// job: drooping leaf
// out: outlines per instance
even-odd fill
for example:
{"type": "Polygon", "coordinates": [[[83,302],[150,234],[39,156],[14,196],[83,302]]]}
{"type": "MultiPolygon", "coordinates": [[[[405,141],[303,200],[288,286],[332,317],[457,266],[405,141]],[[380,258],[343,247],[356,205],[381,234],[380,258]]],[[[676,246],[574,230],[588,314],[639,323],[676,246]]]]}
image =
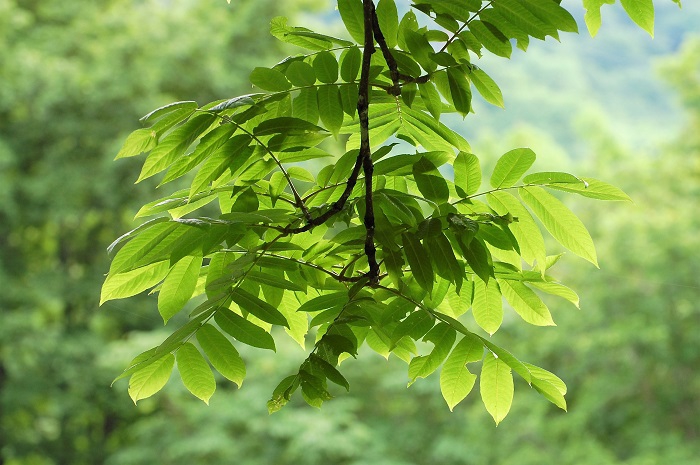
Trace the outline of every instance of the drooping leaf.
{"type": "Polygon", "coordinates": [[[448,68],[447,73],[452,102],[459,113],[464,117],[471,111],[471,105],[472,95],[469,81],[462,70],[454,68],[448,68]]]}
{"type": "Polygon", "coordinates": [[[212,325],[206,324],[199,329],[196,336],[199,343],[210,362],[218,372],[231,381],[241,387],[246,374],[246,370],[245,365],[238,352],[228,339],[212,325]]]}
{"type": "Polygon", "coordinates": [[[404,248],[404,252],[413,275],[416,280],[421,287],[430,293],[432,292],[434,281],[434,272],[427,252],[420,240],[412,233],[407,232],[402,235],[402,243],[404,248]]]}
{"type": "Polygon", "coordinates": [[[492,78],[486,74],[483,70],[476,68],[470,72],[470,77],[471,81],[484,99],[488,102],[496,106],[503,108],[505,107],[501,90],[492,78]]]}
{"type": "Polygon", "coordinates": [[[347,30],[355,41],[360,44],[364,44],[364,18],[362,0],[338,0],[337,5],[343,22],[347,30]]]}
{"type": "Polygon", "coordinates": [[[555,324],[547,307],[541,299],[529,288],[523,282],[504,279],[498,279],[499,285],[502,294],[517,313],[528,323],[539,326],[554,326],[555,324]]]}
{"type": "Polygon", "coordinates": [[[174,366],[175,358],[172,354],[168,353],[152,363],[134,372],[130,377],[128,391],[130,396],[134,403],[151,396],[158,392],[164,387],[171,375],[172,370],[174,366]]]}
{"type": "Polygon", "coordinates": [[[449,190],[445,179],[434,164],[424,157],[413,165],[413,175],[419,190],[423,194],[426,199],[431,200],[439,204],[447,201],[449,197],[449,190]]]}
{"type": "Polygon", "coordinates": [[[497,425],[505,418],[509,411],[512,404],[514,389],[513,380],[510,367],[505,363],[491,353],[487,353],[483,363],[480,378],[480,389],[482,400],[487,410],[491,415],[497,425]]]}
{"type": "Polygon", "coordinates": [[[654,35],[654,9],[653,0],[620,0],[623,7],[632,20],[653,37],[654,35]]]}
{"type": "Polygon", "coordinates": [[[468,370],[466,366],[467,363],[479,361],[483,356],[483,345],[477,337],[469,335],[465,335],[456,345],[444,363],[440,376],[440,386],[442,395],[449,407],[450,411],[466,397],[472,389],[475,383],[477,377],[468,370]]]}
{"type": "Polygon", "coordinates": [[[488,285],[481,280],[474,280],[474,292],[472,305],[472,309],[475,321],[484,330],[491,335],[495,333],[501,326],[503,319],[503,311],[500,291],[495,280],[491,280],[488,285]]]}
{"type": "Polygon", "coordinates": [[[215,391],[216,387],[215,379],[208,364],[197,348],[188,342],[180,347],[176,353],[176,359],[179,371],[184,385],[192,394],[208,404],[209,400],[215,391]]]}
{"type": "Polygon", "coordinates": [[[154,286],[167,276],[169,268],[169,261],[165,260],[150,264],[127,272],[108,275],[102,287],[100,301],[100,305],[109,300],[125,298],[138,294],[154,286]]]}
{"type": "Polygon", "coordinates": [[[245,344],[263,349],[276,350],[275,342],[271,335],[262,328],[243,318],[234,312],[227,309],[221,309],[215,313],[215,320],[219,327],[237,340],[245,344]]]}
{"type": "Polygon", "coordinates": [[[162,285],[158,296],[158,309],[165,323],[173,316],[182,309],[192,296],[196,286],[202,262],[202,256],[186,256],[180,260],[171,268],[162,285]]]}
{"type": "Polygon", "coordinates": [[[261,320],[274,325],[289,327],[287,320],[278,310],[266,302],[260,299],[256,296],[239,287],[232,290],[230,294],[233,301],[237,304],[244,310],[255,316],[261,320]]]}
{"type": "Polygon", "coordinates": [[[393,48],[397,46],[398,42],[398,31],[399,23],[397,7],[394,0],[379,0],[376,7],[376,11],[379,24],[385,38],[388,47],[393,48]]]}

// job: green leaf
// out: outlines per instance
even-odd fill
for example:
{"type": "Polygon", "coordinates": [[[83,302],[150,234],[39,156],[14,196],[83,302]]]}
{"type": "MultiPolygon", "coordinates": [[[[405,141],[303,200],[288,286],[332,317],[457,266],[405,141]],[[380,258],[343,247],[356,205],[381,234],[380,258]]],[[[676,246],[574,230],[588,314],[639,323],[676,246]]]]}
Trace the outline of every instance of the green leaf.
{"type": "Polygon", "coordinates": [[[147,157],[137,181],[137,183],[154,175],[166,169],[181,156],[182,156],[190,145],[205,131],[209,128],[216,119],[216,116],[211,114],[200,114],[192,118],[164,138],[151,152],[147,157]]]}
{"type": "Polygon", "coordinates": [[[469,81],[462,70],[455,68],[448,68],[447,73],[452,102],[454,105],[456,110],[464,117],[470,112],[472,95],[469,81]]]}
{"type": "Polygon", "coordinates": [[[473,68],[470,74],[471,81],[484,99],[488,102],[499,107],[504,108],[504,103],[502,93],[496,82],[482,70],[477,68],[473,68]]]}
{"type": "Polygon", "coordinates": [[[586,11],[584,19],[592,37],[596,36],[602,22],[600,10],[603,4],[614,4],[616,0],[583,0],[583,5],[586,11]]]}
{"type": "Polygon", "coordinates": [[[169,379],[175,362],[175,357],[169,353],[161,358],[134,372],[130,378],[128,391],[130,396],[135,404],[140,400],[150,397],[162,389],[169,379]]]}
{"type": "Polygon", "coordinates": [[[196,336],[199,343],[210,362],[218,372],[231,381],[235,383],[240,388],[246,375],[245,363],[241,358],[238,352],[228,339],[224,335],[211,325],[206,324],[201,327],[196,336]]]}
{"type": "Polygon", "coordinates": [[[423,310],[414,310],[394,328],[391,337],[392,345],[396,345],[399,340],[405,336],[407,336],[414,340],[417,340],[424,336],[435,324],[434,318],[427,312],[423,310]]]}
{"type": "Polygon", "coordinates": [[[334,54],[327,51],[318,53],[313,62],[313,69],[318,80],[323,83],[331,84],[337,82],[339,68],[338,63],[334,54]]]}
{"type": "Polygon", "coordinates": [[[216,388],[216,382],[213,374],[208,364],[204,358],[193,344],[187,342],[182,345],[176,353],[176,359],[179,371],[184,385],[193,395],[204,401],[207,405],[216,388]]]}
{"type": "MultiPolygon", "coordinates": [[[[293,113],[294,117],[308,121],[314,125],[318,122],[319,116],[319,106],[317,98],[317,90],[314,86],[310,88],[302,88],[299,93],[293,100],[293,113]]],[[[308,144],[303,144],[303,146],[308,146],[308,144]]]]}
{"type": "Polygon", "coordinates": [[[458,195],[463,198],[473,195],[477,192],[481,184],[481,180],[482,176],[479,159],[473,154],[464,152],[460,152],[453,163],[455,188],[458,195]]]}
{"type": "Polygon", "coordinates": [[[408,372],[409,379],[413,382],[418,377],[425,378],[434,372],[447,357],[453,347],[456,337],[456,331],[449,325],[445,323],[438,323],[425,335],[424,340],[431,342],[435,345],[429,355],[425,356],[414,357],[410,362],[408,372]]]}
{"type": "Polygon", "coordinates": [[[304,287],[287,280],[282,277],[271,274],[253,270],[251,270],[246,275],[247,279],[263,284],[282,289],[285,289],[295,291],[304,291],[304,287]]]}
{"type": "Polygon", "coordinates": [[[349,392],[350,385],[344,376],[332,365],[327,361],[320,357],[315,354],[310,354],[309,360],[312,364],[320,368],[323,373],[327,379],[336,384],[343,387],[349,392]]]}
{"type": "Polygon", "coordinates": [[[319,110],[320,118],[326,128],[332,133],[337,136],[342,125],[344,116],[340,94],[338,86],[329,85],[318,88],[318,92],[319,110]]]}
{"type": "Polygon", "coordinates": [[[419,93],[423,102],[430,113],[436,120],[439,120],[443,105],[439,94],[433,83],[429,81],[427,82],[418,84],[419,93]]]}
{"type": "Polygon", "coordinates": [[[361,67],[362,53],[358,47],[352,47],[342,52],[340,59],[341,64],[340,67],[340,74],[342,79],[346,82],[352,82],[356,80],[361,67]]]}
{"type": "Polygon", "coordinates": [[[579,218],[557,199],[539,187],[520,188],[521,198],[533,211],[542,222],[550,234],[561,244],[574,253],[598,266],[597,261],[595,247],[589,233],[579,218]]]}
{"type": "Polygon", "coordinates": [[[490,23],[485,21],[475,20],[469,24],[470,30],[479,42],[489,51],[498,56],[506,58],[510,58],[512,51],[512,45],[508,39],[500,30],[490,23]]]}
{"type": "Polygon", "coordinates": [[[488,283],[489,279],[493,272],[493,268],[491,262],[488,249],[477,239],[470,241],[466,248],[462,247],[463,254],[472,270],[484,283],[488,283]]]}
{"type": "Polygon", "coordinates": [[[324,131],[322,128],[304,119],[293,117],[285,116],[266,120],[257,125],[253,131],[254,135],[259,136],[263,136],[275,134],[298,135],[302,135],[315,132],[324,131]]]}
{"type": "Polygon", "coordinates": [[[398,31],[399,23],[397,7],[394,0],[379,0],[379,1],[376,7],[376,13],[380,28],[385,38],[388,47],[393,48],[397,46],[398,42],[398,31]]]}
{"type": "Polygon", "coordinates": [[[178,102],[175,102],[158,108],[150,112],[139,120],[142,124],[153,123],[163,119],[167,116],[174,114],[176,114],[184,119],[195,111],[198,106],[196,102],[192,101],[182,101],[178,102]]]}
{"type": "Polygon", "coordinates": [[[518,148],[505,153],[497,162],[494,168],[490,183],[493,188],[505,188],[513,186],[532,165],[536,158],[535,152],[528,148],[518,148]]]}
{"type": "Polygon", "coordinates": [[[487,198],[490,206],[500,215],[505,215],[509,213],[514,217],[518,217],[518,221],[511,222],[508,227],[517,241],[520,248],[521,255],[525,261],[532,265],[536,259],[538,265],[543,265],[546,260],[546,251],[543,237],[539,227],[529,212],[516,197],[509,193],[501,191],[488,194],[487,198]]]}
{"type": "Polygon", "coordinates": [[[169,261],[166,260],[153,263],[127,272],[108,275],[102,287],[100,301],[100,305],[110,300],[130,297],[140,293],[154,286],[166,277],[170,266],[169,261]]]}
{"type": "Polygon", "coordinates": [[[275,351],[276,349],[274,340],[271,335],[263,329],[238,315],[234,312],[227,309],[221,309],[215,313],[215,320],[219,327],[237,340],[243,343],[251,346],[275,351]]]}
{"type": "Polygon", "coordinates": [[[402,243],[404,248],[404,252],[413,275],[419,285],[428,292],[432,294],[434,279],[434,273],[428,253],[414,233],[407,232],[402,234],[402,243]]]}
{"type": "Polygon", "coordinates": [[[158,309],[165,323],[173,316],[180,311],[189,300],[194,292],[199,276],[200,269],[202,265],[203,256],[186,256],[177,262],[171,269],[165,279],[160,289],[158,297],[158,309]]]}
{"type": "Polygon", "coordinates": [[[578,308],[580,308],[580,299],[576,292],[566,286],[559,283],[551,282],[531,282],[530,285],[546,293],[566,299],[578,308]]]}
{"type": "Polygon", "coordinates": [[[581,177],[582,184],[554,184],[547,187],[562,191],[574,193],[590,198],[601,200],[624,201],[632,201],[629,196],[620,189],[616,187],[596,179],[581,177]]]}
{"type": "Polygon", "coordinates": [[[292,85],[283,74],[279,70],[262,67],[255,67],[250,76],[250,82],[261,89],[273,92],[282,92],[291,89],[292,85]]]}
{"type": "Polygon", "coordinates": [[[584,181],[576,176],[567,173],[559,172],[540,172],[534,173],[528,175],[523,178],[523,183],[528,184],[548,185],[565,184],[577,184],[584,185],[584,181]]]}
{"type": "Polygon", "coordinates": [[[274,325],[289,327],[287,320],[278,310],[269,304],[263,301],[256,296],[241,288],[236,288],[231,291],[231,299],[244,310],[255,316],[261,320],[274,325]]]}
{"type": "Polygon", "coordinates": [[[338,0],[337,5],[343,22],[347,30],[355,41],[360,44],[364,44],[364,20],[362,0],[338,0]]]}
{"type": "Polygon", "coordinates": [[[434,264],[437,274],[454,283],[458,292],[461,288],[464,277],[464,270],[455,257],[454,251],[447,237],[440,231],[439,234],[424,238],[424,244],[427,249],[434,264]]]}
{"type": "Polygon", "coordinates": [[[303,61],[295,61],[290,63],[285,73],[286,76],[293,85],[298,87],[302,87],[314,85],[316,81],[316,76],[313,67],[309,64],[303,61]]]}
{"type": "Polygon", "coordinates": [[[649,33],[652,38],[654,35],[654,9],[653,0],[620,0],[623,7],[632,20],[643,29],[649,33]]]}
{"type": "Polygon", "coordinates": [[[122,158],[132,157],[151,150],[157,145],[157,136],[156,132],[149,128],[143,128],[134,131],[129,135],[114,160],[122,158]]]}
{"type": "Polygon", "coordinates": [[[539,326],[556,326],[547,307],[541,299],[529,288],[523,282],[518,281],[503,279],[498,280],[501,292],[513,309],[528,323],[539,326]]]}
{"type": "Polygon", "coordinates": [[[509,411],[512,404],[514,389],[513,380],[510,367],[491,353],[487,353],[484,359],[480,379],[480,388],[482,400],[487,410],[491,415],[497,425],[505,418],[509,411]]]}
{"type": "Polygon", "coordinates": [[[419,190],[427,200],[431,200],[439,204],[446,202],[449,198],[449,191],[447,183],[442,175],[434,164],[424,157],[413,165],[413,175],[419,190]]]}
{"type": "Polygon", "coordinates": [[[297,310],[297,312],[304,312],[311,313],[329,309],[343,307],[349,301],[347,292],[335,292],[337,293],[324,294],[309,300],[302,304],[297,310]]]}
{"type": "Polygon", "coordinates": [[[442,395],[449,407],[450,411],[466,397],[472,389],[475,383],[477,377],[466,368],[467,363],[479,361],[483,356],[483,345],[477,337],[470,335],[465,335],[456,345],[443,365],[440,377],[440,386],[442,395]]]}
{"type": "Polygon", "coordinates": [[[497,284],[495,280],[491,280],[488,285],[480,280],[474,280],[474,292],[472,306],[473,315],[476,322],[480,327],[490,335],[493,335],[501,326],[503,319],[503,312],[501,294],[497,284]]]}

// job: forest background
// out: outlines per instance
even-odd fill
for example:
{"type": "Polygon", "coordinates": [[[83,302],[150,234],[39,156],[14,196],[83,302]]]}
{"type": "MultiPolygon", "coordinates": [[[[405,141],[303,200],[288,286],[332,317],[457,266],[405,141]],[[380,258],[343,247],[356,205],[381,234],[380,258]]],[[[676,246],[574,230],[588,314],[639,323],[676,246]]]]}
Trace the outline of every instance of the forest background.
{"type": "Polygon", "coordinates": [[[560,374],[570,387],[568,414],[557,410],[521,383],[510,417],[496,429],[474,395],[450,414],[432,379],[424,380],[407,389],[404,362],[373,357],[344,366],[354,390],[315,410],[297,401],[270,417],[265,404],[278,378],[303,357],[301,350],[290,344],[271,358],[244,352],[251,376],[242,392],[225,383],[207,408],[173,379],[163,393],[133,406],[123,385],[108,386],[135,353],[159,343],[165,333],[152,296],[98,305],[99,289],[109,262],[104,247],[134,225],[133,213],[152,196],[153,183],[133,184],[139,169],[138,160],[112,160],[125,136],[150,109],[177,100],[209,101],[248,92],[247,75],[254,66],[270,65],[296,50],[284,48],[267,34],[269,18],[281,14],[292,16],[291,22],[339,34],[338,17],[327,0],[257,1],[148,0],[60,1],[0,0],[0,351],[0,464],[16,465],[267,464],[407,465],[412,464],[527,465],[534,464],[619,465],[695,464],[700,453],[700,244],[698,211],[700,187],[700,3],[690,0],[679,10],[671,1],[658,3],[655,40],[632,24],[617,5],[603,7],[603,27],[594,41],[586,35],[581,10],[574,8],[584,33],[531,44],[528,54],[516,52],[511,60],[491,59],[477,63],[498,81],[505,94],[506,112],[475,101],[476,114],[448,122],[462,131],[485,166],[512,146],[530,146],[539,154],[538,169],[570,171],[612,182],[626,190],[636,204],[570,203],[590,229],[602,257],[600,272],[570,256],[560,266],[560,277],[582,294],[581,311],[568,304],[551,304],[559,328],[538,328],[505,323],[499,334],[504,344],[560,374]]]}

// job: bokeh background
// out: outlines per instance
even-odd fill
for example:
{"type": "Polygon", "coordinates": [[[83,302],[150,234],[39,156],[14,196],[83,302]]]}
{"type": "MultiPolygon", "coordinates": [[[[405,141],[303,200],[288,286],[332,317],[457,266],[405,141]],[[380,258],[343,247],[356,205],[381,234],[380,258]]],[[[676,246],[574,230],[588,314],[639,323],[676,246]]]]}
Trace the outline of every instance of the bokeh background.
{"type": "MultiPolygon", "coordinates": [[[[655,40],[627,20],[619,5],[604,7],[602,32],[593,40],[586,33],[578,0],[565,0],[580,20],[581,35],[533,43],[526,54],[516,50],[512,60],[484,59],[477,63],[497,80],[506,95],[506,112],[475,100],[476,115],[448,121],[466,135],[486,166],[509,148],[528,145],[539,154],[538,167],[604,179],[625,189],[635,200],[634,205],[567,200],[589,227],[599,250],[601,271],[570,255],[557,265],[558,276],[582,295],[581,311],[559,300],[550,302],[558,328],[536,328],[511,320],[497,333],[497,342],[562,376],[570,387],[568,413],[560,412],[519,381],[511,415],[496,429],[475,392],[451,414],[441,398],[436,379],[421,380],[408,388],[404,362],[370,355],[343,363],[353,389],[316,410],[296,401],[269,417],[265,405],[273,387],[305,355],[295,343],[281,344],[275,356],[242,350],[250,374],[242,390],[222,382],[209,408],[189,395],[175,374],[163,393],[134,405],[126,393],[126,381],[109,384],[134,354],[158,343],[177,321],[164,329],[153,297],[143,296],[98,306],[99,289],[108,265],[106,245],[133,226],[137,208],[154,197],[154,183],[135,184],[139,159],[112,161],[126,135],[138,126],[138,118],[155,107],[177,100],[211,101],[248,92],[247,75],[255,65],[270,65],[296,50],[284,48],[267,34],[268,19],[282,13],[293,22],[341,34],[337,16],[328,0],[180,0],[0,0],[0,465],[282,464],[403,465],[453,464],[690,465],[700,463],[700,67],[700,3],[686,0],[681,11],[670,1],[658,0],[655,40]]],[[[409,2],[396,0],[405,12],[409,2]]]]}

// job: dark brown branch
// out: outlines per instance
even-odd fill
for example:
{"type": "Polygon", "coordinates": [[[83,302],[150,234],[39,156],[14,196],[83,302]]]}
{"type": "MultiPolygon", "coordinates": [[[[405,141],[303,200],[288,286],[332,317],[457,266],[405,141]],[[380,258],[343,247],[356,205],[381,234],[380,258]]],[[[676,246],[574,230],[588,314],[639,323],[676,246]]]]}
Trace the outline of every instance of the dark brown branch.
{"type": "MultiPolygon", "coordinates": [[[[360,152],[358,157],[362,159],[365,182],[365,211],[364,222],[366,230],[365,251],[369,265],[368,277],[371,285],[377,285],[379,281],[379,266],[376,259],[376,248],[374,242],[375,221],[373,203],[373,178],[373,163],[371,157],[371,148],[369,136],[369,102],[370,84],[369,79],[371,56],[374,52],[374,38],[375,20],[374,5],[372,0],[363,0],[364,24],[364,48],[357,108],[360,122],[360,152]]],[[[375,29],[379,29],[378,22],[375,29]]]]}
{"type": "Polygon", "coordinates": [[[379,46],[390,71],[390,76],[393,84],[391,88],[386,89],[390,95],[399,96],[401,93],[401,86],[400,88],[398,65],[393,56],[379,25],[379,22],[373,2],[369,2],[370,4],[372,28],[374,38],[379,46]]]}

